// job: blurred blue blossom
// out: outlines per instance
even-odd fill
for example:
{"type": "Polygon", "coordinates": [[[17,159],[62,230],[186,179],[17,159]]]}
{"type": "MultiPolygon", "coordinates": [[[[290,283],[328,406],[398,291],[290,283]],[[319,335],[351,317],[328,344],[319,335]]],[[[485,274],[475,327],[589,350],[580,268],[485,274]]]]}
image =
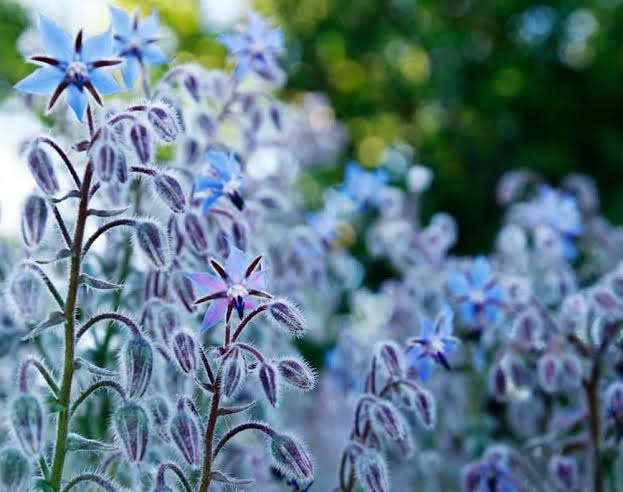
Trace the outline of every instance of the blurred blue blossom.
{"type": "Polygon", "coordinates": [[[387,172],[382,169],[377,169],[373,171],[365,171],[357,162],[351,161],[346,165],[345,172],[345,178],[342,191],[346,194],[362,208],[371,207],[376,207],[380,205],[380,192],[384,189],[387,184],[388,178],[387,172]]]}
{"type": "Polygon", "coordinates": [[[199,178],[196,183],[196,191],[200,192],[209,190],[203,204],[203,211],[207,212],[210,208],[220,197],[224,196],[228,197],[235,206],[241,211],[244,207],[244,202],[240,192],[242,188],[242,181],[240,164],[233,152],[228,154],[218,151],[207,151],[207,160],[212,171],[212,175],[199,178]]]}

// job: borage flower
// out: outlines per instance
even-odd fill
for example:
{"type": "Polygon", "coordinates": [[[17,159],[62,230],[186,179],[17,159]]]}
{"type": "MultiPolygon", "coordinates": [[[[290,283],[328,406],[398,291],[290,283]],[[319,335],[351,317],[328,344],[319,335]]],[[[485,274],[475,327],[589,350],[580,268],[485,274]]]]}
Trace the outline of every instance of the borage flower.
{"type": "Polygon", "coordinates": [[[230,253],[223,267],[214,257],[209,260],[216,275],[207,272],[199,273],[186,273],[187,277],[199,286],[204,296],[197,300],[195,304],[210,302],[202,324],[202,330],[207,330],[223,319],[228,323],[234,308],[241,320],[244,315],[245,309],[254,307],[256,302],[252,297],[265,298],[270,299],[272,296],[264,291],[267,283],[266,270],[261,268],[261,255],[250,261],[243,251],[230,244],[230,253]]]}
{"type": "Polygon", "coordinates": [[[482,461],[469,465],[464,472],[464,487],[467,492],[519,492],[520,490],[517,479],[513,476],[513,472],[508,454],[505,450],[495,447],[490,450],[482,461]]]}
{"type": "Polygon", "coordinates": [[[223,196],[228,197],[231,201],[239,210],[243,210],[244,206],[244,202],[240,192],[242,188],[242,181],[240,164],[232,151],[228,155],[223,152],[211,150],[207,152],[207,160],[213,175],[199,178],[196,183],[195,190],[199,192],[209,190],[203,204],[203,211],[207,212],[214,202],[223,196]]]}
{"type": "Polygon", "coordinates": [[[266,20],[254,13],[248,15],[247,25],[236,32],[221,35],[218,39],[230,53],[230,57],[235,63],[234,76],[236,80],[240,80],[247,72],[252,71],[269,80],[274,80],[280,71],[275,57],[284,51],[284,40],[283,31],[278,28],[271,28],[266,20]]]}
{"type": "Polygon", "coordinates": [[[411,339],[406,354],[409,366],[416,369],[421,380],[425,382],[429,378],[434,362],[441,365],[449,371],[450,367],[446,355],[453,352],[457,349],[460,342],[458,338],[452,336],[453,328],[453,313],[447,305],[439,314],[434,323],[425,316],[418,315],[420,329],[420,333],[418,338],[411,339]]]}
{"type": "Polygon", "coordinates": [[[471,326],[484,321],[496,322],[499,318],[504,297],[503,290],[498,284],[488,261],[482,255],[475,259],[467,273],[461,272],[452,272],[449,276],[448,287],[451,294],[459,304],[461,318],[464,324],[471,326]]]}
{"type": "Polygon", "coordinates": [[[125,85],[129,88],[133,87],[140,67],[146,63],[150,65],[159,65],[167,63],[168,59],[161,49],[155,44],[159,39],[160,23],[157,13],[154,9],[149,17],[140,21],[138,8],[132,18],[123,10],[109,6],[112,20],[112,25],[114,36],[114,46],[118,56],[123,58],[124,63],[121,68],[125,85]]]}
{"type": "Polygon", "coordinates": [[[14,86],[16,89],[24,92],[41,95],[52,94],[47,107],[48,111],[52,109],[61,94],[65,93],[65,100],[80,121],[83,120],[88,101],[87,90],[98,104],[102,105],[101,97],[118,92],[120,88],[112,75],[103,69],[120,63],[122,60],[115,59],[112,46],[112,31],[108,31],[83,41],[83,31],[79,31],[73,43],[68,35],[53,22],[44,16],[39,16],[39,27],[42,43],[47,54],[32,57],[31,61],[42,66],[14,86]]]}
{"type": "Polygon", "coordinates": [[[344,185],[342,191],[361,207],[364,208],[372,206],[379,206],[381,202],[380,197],[382,190],[386,187],[388,179],[387,173],[381,169],[377,169],[373,171],[366,171],[357,163],[353,161],[346,164],[344,185]]]}

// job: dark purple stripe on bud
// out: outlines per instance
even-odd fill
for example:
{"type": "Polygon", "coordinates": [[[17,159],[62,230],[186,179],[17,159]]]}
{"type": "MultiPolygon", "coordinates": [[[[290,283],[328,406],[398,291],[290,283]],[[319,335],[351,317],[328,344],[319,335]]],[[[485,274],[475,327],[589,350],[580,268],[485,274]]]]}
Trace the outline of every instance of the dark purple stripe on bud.
{"type": "Polygon", "coordinates": [[[236,393],[242,381],[245,370],[245,363],[243,355],[240,349],[234,346],[225,354],[221,363],[221,382],[223,395],[227,398],[232,398],[236,393]]]}
{"type": "Polygon", "coordinates": [[[193,338],[189,333],[180,332],[175,335],[173,342],[173,348],[174,354],[180,368],[186,373],[194,372],[197,366],[197,359],[195,343],[193,338]]]}
{"type": "Polygon", "coordinates": [[[415,391],[415,406],[416,414],[420,422],[425,428],[430,429],[434,427],[436,422],[436,404],[433,396],[431,392],[420,388],[415,391]]]}
{"type": "Polygon", "coordinates": [[[184,458],[189,465],[194,465],[199,463],[201,455],[199,433],[199,429],[197,424],[193,415],[186,411],[185,406],[183,403],[178,404],[178,411],[171,421],[170,428],[170,432],[174,442],[184,458]]]}
{"type": "Polygon", "coordinates": [[[158,195],[167,206],[175,213],[182,213],[186,208],[186,199],[181,186],[177,179],[169,175],[163,174],[158,174],[154,179],[154,187],[158,195]]]}
{"type": "Polygon", "coordinates": [[[553,392],[557,390],[558,386],[560,367],[558,358],[552,354],[546,353],[538,360],[537,369],[537,374],[539,383],[546,392],[553,392]]]}
{"type": "Polygon", "coordinates": [[[272,439],[271,450],[275,463],[279,469],[286,477],[306,482],[313,478],[313,466],[308,453],[303,445],[292,437],[282,434],[276,434],[272,439]]]}
{"type": "Polygon", "coordinates": [[[370,407],[369,414],[371,423],[373,427],[379,434],[383,434],[390,439],[398,441],[403,440],[406,435],[406,427],[401,416],[394,406],[387,401],[379,400],[370,407]]]}
{"type": "Polygon", "coordinates": [[[153,298],[166,299],[168,293],[169,275],[167,272],[157,270],[155,271],[150,271],[146,273],[145,277],[144,296],[146,301],[153,298]]]}
{"type": "Polygon", "coordinates": [[[128,182],[129,178],[129,167],[127,163],[127,159],[124,152],[119,148],[116,155],[117,157],[115,163],[115,172],[117,181],[122,184],[128,182]]]}
{"type": "Polygon", "coordinates": [[[145,455],[148,446],[149,438],[149,419],[145,410],[135,402],[127,402],[116,409],[113,419],[115,430],[119,440],[128,459],[133,462],[142,461],[145,455]]]}
{"type": "Polygon", "coordinates": [[[150,107],[147,113],[147,117],[157,137],[165,143],[169,144],[175,141],[180,132],[180,127],[172,109],[162,105],[155,105],[150,107]]]}
{"type": "Polygon", "coordinates": [[[196,295],[191,280],[186,277],[182,272],[176,271],[173,276],[172,287],[177,298],[188,313],[193,313],[196,309],[194,302],[196,295]]]}
{"type": "Polygon", "coordinates": [[[258,376],[263,390],[269,402],[273,407],[277,406],[279,399],[279,383],[277,370],[275,368],[272,364],[265,363],[260,366],[258,376]]]}
{"type": "Polygon", "coordinates": [[[17,492],[27,490],[27,485],[31,477],[31,469],[28,458],[21,452],[14,448],[7,447],[0,450],[0,490],[7,491],[13,491],[17,492]]]}
{"type": "Polygon", "coordinates": [[[184,227],[186,235],[190,245],[196,252],[201,253],[205,252],[209,246],[202,222],[199,217],[195,213],[189,212],[184,216],[184,227]]]}
{"type": "Polygon", "coordinates": [[[390,491],[386,467],[385,463],[381,455],[375,451],[366,449],[355,458],[355,474],[358,482],[365,492],[388,492],[390,491]]]}
{"type": "Polygon", "coordinates": [[[550,459],[549,466],[549,470],[552,480],[560,490],[577,490],[579,483],[579,477],[575,461],[573,459],[561,456],[554,456],[550,459]]]}
{"type": "Polygon", "coordinates": [[[313,372],[305,362],[291,357],[287,357],[281,359],[278,363],[279,372],[285,382],[299,389],[307,391],[312,389],[315,384],[315,377],[313,372]]]}
{"type": "Polygon", "coordinates": [[[97,142],[91,152],[91,158],[93,163],[96,176],[103,182],[110,182],[115,177],[117,170],[117,163],[118,159],[117,152],[111,141],[105,140],[101,142],[97,142]]]}
{"type": "Polygon", "coordinates": [[[19,315],[23,317],[26,321],[36,321],[40,318],[44,291],[44,287],[41,279],[36,273],[29,269],[19,268],[9,280],[9,290],[10,296],[17,308],[19,315]]]}
{"type": "Polygon", "coordinates": [[[159,269],[165,269],[169,266],[171,259],[171,254],[166,234],[161,229],[159,226],[152,222],[138,222],[135,227],[137,242],[139,246],[153,266],[159,269]]]}
{"type": "Polygon", "coordinates": [[[169,343],[169,339],[180,326],[180,321],[179,314],[173,305],[165,304],[158,310],[157,319],[158,330],[163,341],[167,344],[169,343]]]}
{"type": "Polygon", "coordinates": [[[390,376],[399,378],[404,376],[406,367],[403,352],[394,342],[382,342],[377,349],[378,356],[380,360],[390,376]]]}
{"type": "Polygon", "coordinates": [[[232,225],[232,237],[235,244],[241,251],[246,251],[247,247],[247,235],[245,226],[241,222],[235,221],[232,225]]]}
{"type": "Polygon", "coordinates": [[[168,432],[168,427],[170,416],[170,409],[167,400],[160,396],[153,396],[148,402],[148,408],[154,427],[160,438],[167,442],[170,440],[168,432]]]}
{"type": "Polygon", "coordinates": [[[270,306],[268,310],[271,317],[280,327],[285,328],[288,333],[294,336],[301,336],[305,330],[305,321],[300,311],[292,304],[286,301],[281,300],[270,303],[270,306]]]}
{"type": "Polygon", "coordinates": [[[135,123],[130,127],[128,135],[129,135],[129,140],[136,153],[139,160],[142,164],[147,164],[152,161],[154,152],[153,145],[153,140],[147,127],[140,123],[135,123]]]}
{"type": "Polygon", "coordinates": [[[196,76],[192,74],[187,74],[183,80],[183,84],[186,89],[195,101],[195,102],[199,102],[200,98],[199,87],[199,82],[196,76]]]}
{"type": "Polygon", "coordinates": [[[22,448],[27,454],[32,455],[38,454],[41,448],[43,428],[43,413],[41,405],[35,396],[28,394],[21,394],[11,402],[10,409],[10,416],[13,429],[19,443],[22,448]]]}
{"type": "Polygon", "coordinates": [[[59,184],[48,153],[40,146],[35,145],[30,148],[27,158],[29,168],[37,184],[44,193],[48,195],[55,195],[59,190],[59,184]]]}
{"type": "Polygon", "coordinates": [[[150,383],[153,369],[153,351],[148,341],[141,335],[133,335],[126,345],[123,352],[126,377],[127,395],[131,398],[139,398],[144,395],[150,383]]]}
{"type": "Polygon", "coordinates": [[[47,223],[48,211],[46,200],[40,196],[30,195],[26,200],[22,214],[21,227],[22,236],[25,243],[28,247],[34,247],[41,243],[44,236],[47,223]]]}

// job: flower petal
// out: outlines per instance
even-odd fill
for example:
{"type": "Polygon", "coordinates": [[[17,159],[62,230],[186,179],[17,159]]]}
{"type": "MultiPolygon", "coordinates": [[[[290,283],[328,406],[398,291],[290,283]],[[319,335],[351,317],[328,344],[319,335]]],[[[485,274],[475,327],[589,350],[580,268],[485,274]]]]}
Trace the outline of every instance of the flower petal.
{"type": "Polygon", "coordinates": [[[72,41],[68,34],[64,31],[55,23],[45,16],[39,15],[39,28],[42,44],[47,54],[59,60],[68,61],[73,58],[74,50],[74,46],[72,41]]]}
{"type": "Polygon", "coordinates": [[[67,104],[71,107],[79,121],[82,122],[84,121],[84,116],[88,101],[88,97],[86,93],[80,90],[74,85],[69,85],[65,91],[65,100],[67,104]]]}
{"type": "Polygon", "coordinates": [[[252,274],[247,280],[246,284],[248,289],[257,290],[265,290],[267,285],[267,275],[266,270],[261,270],[252,274]]]}
{"type": "Polygon", "coordinates": [[[82,48],[82,60],[87,63],[91,63],[96,61],[113,57],[113,39],[112,30],[110,27],[107,31],[98,35],[91,37],[84,42],[82,48]]]}
{"type": "Polygon", "coordinates": [[[226,291],[228,287],[224,280],[220,277],[207,272],[203,272],[201,273],[185,273],[185,276],[198,285],[203,292],[204,295],[210,295],[222,291],[226,291]]]}
{"type": "Polygon", "coordinates": [[[451,272],[449,275],[447,284],[451,295],[456,296],[466,296],[469,292],[470,288],[468,283],[465,277],[462,273],[458,272],[451,272]]]}
{"type": "Polygon", "coordinates": [[[127,89],[132,89],[139,72],[139,64],[138,60],[134,57],[127,57],[124,62],[121,68],[122,73],[125,85],[126,85],[127,89]]]}
{"type": "Polygon", "coordinates": [[[164,64],[168,62],[168,58],[162,50],[161,48],[153,44],[150,44],[145,47],[143,51],[143,56],[145,61],[151,65],[159,65],[164,64]]]}
{"type": "Polygon", "coordinates": [[[491,268],[489,263],[484,256],[478,256],[474,261],[470,270],[470,276],[473,286],[477,288],[483,288],[487,284],[490,279],[491,275],[491,268]]]}
{"type": "Polygon", "coordinates": [[[230,242],[230,252],[225,263],[225,269],[232,279],[234,283],[241,282],[244,278],[246,269],[250,262],[245,253],[230,242]]]}
{"type": "Polygon", "coordinates": [[[16,84],[14,88],[20,91],[34,94],[45,95],[53,93],[58,86],[64,79],[64,72],[55,67],[43,67],[36,70],[28,76],[16,84]]]}
{"type": "Polygon", "coordinates": [[[157,11],[153,9],[149,17],[140,22],[139,26],[137,30],[137,34],[142,38],[147,39],[153,38],[157,36],[160,30],[160,23],[157,11]]]}
{"type": "Polygon", "coordinates": [[[111,17],[112,22],[112,26],[114,33],[119,35],[125,37],[129,36],[132,30],[132,21],[128,13],[123,10],[110,5],[109,4],[109,9],[111,17]]]}
{"type": "Polygon", "coordinates": [[[201,330],[205,331],[212,327],[219,322],[224,320],[224,316],[228,305],[228,301],[225,297],[224,299],[218,299],[211,302],[205,314],[202,324],[201,330]]]}
{"type": "Polygon", "coordinates": [[[92,83],[95,88],[100,94],[105,96],[113,94],[119,92],[121,89],[119,85],[113,76],[105,70],[100,69],[98,70],[93,70],[90,74],[90,79],[92,83]]]}

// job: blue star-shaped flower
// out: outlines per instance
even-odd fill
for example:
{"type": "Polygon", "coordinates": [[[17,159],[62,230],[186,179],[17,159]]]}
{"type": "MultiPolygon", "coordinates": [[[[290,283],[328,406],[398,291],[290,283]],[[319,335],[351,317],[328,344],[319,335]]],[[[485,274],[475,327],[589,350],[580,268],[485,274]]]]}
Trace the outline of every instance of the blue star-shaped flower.
{"type": "Polygon", "coordinates": [[[461,318],[464,324],[471,326],[483,321],[496,322],[499,318],[504,297],[503,290],[498,284],[493,274],[489,263],[484,256],[480,256],[475,259],[468,273],[452,272],[449,276],[448,285],[451,295],[459,302],[461,318]]]}
{"type": "Polygon", "coordinates": [[[240,164],[232,151],[228,154],[220,151],[211,150],[207,152],[207,159],[211,172],[210,176],[200,177],[196,183],[195,190],[199,192],[209,190],[203,204],[203,209],[204,213],[208,211],[215,201],[224,196],[228,197],[231,201],[239,210],[243,210],[244,206],[244,201],[240,193],[242,189],[242,181],[240,164]]]}
{"type": "Polygon", "coordinates": [[[47,54],[32,57],[31,61],[42,66],[15,85],[16,89],[24,92],[41,95],[52,95],[48,104],[48,110],[52,109],[61,94],[65,93],[65,100],[80,121],[83,121],[88,101],[87,90],[98,104],[102,104],[101,95],[108,95],[118,92],[120,88],[113,76],[103,69],[122,62],[114,58],[112,46],[112,31],[108,31],[83,41],[83,34],[80,30],[74,41],[53,22],[44,16],[39,16],[39,27],[42,43],[47,54]]]}
{"type": "Polygon", "coordinates": [[[468,492],[519,492],[520,489],[512,472],[512,468],[507,455],[503,451],[493,450],[487,454],[483,460],[477,463],[470,465],[467,471],[465,479],[465,487],[468,492]]]}
{"type": "Polygon", "coordinates": [[[447,354],[454,352],[458,347],[460,340],[452,335],[453,329],[453,311],[446,305],[437,317],[434,323],[426,317],[418,315],[420,327],[420,336],[409,341],[409,346],[406,353],[408,365],[417,370],[419,378],[426,383],[428,379],[435,362],[449,370],[450,368],[447,358],[447,354]]]}
{"type": "Polygon", "coordinates": [[[167,63],[168,59],[161,49],[155,44],[159,39],[160,23],[156,10],[152,11],[151,15],[141,21],[137,9],[132,19],[124,10],[109,6],[112,20],[112,25],[114,36],[114,46],[118,56],[122,57],[124,62],[121,68],[125,85],[129,88],[133,87],[141,65],[145,63],[152,65],[159,65],[167,63]]]}
{"type": "Polygon", "coordinates": [[[346,164],[344,186],[343,184],[342,191],[361,207],[364,208],[371,206],[380,206],[380,193],[386,186],[388,179],[387,173],[381,169],[377,169],[373,171],[366,171],[357,163],[352,161],[346,164]]]}
{"type": "Polygon", "coordinates": [[[235,63],[234,77],[239,81],[247,72],[252,71],[271,81],[280,70],[276,61],[275,57],[284,51],[284,40],[283,31],[278,28],[271,28],[266,20],[254,13],[249,13],[246,28],[242,28],[237,32],[224,34],[219,37],[219,41],[225,46],[230,53],[230,57],[235,63]]]}

